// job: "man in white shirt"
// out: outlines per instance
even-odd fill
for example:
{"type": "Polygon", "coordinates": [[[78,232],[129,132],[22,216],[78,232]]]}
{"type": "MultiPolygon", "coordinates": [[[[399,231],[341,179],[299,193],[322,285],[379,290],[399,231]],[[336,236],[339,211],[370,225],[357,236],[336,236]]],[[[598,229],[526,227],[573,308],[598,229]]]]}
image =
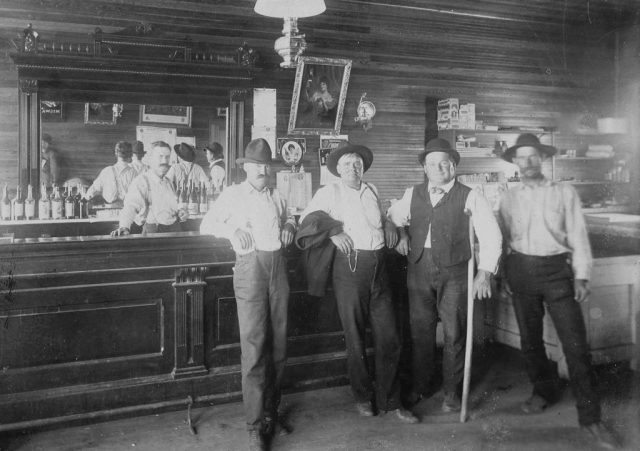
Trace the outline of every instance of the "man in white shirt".
{"type": "Polygon", "coordinates": [[[186,143],[181,143],[174,146],[174,149],[178,158],[178,162],[172,165],[166,176],[174,185],[175,189],[185,186],[189,186],[192,182],[198,187],[201,183],[208,184],[209,180],[201,166],[195,163],[196,156],[194,147],[186,143]]]}
{"type": "Polygon", "coordinates": [[[229,239],[236,253],[236,261],[233,279],[240,333],[243,401],[247,425],[250,435],[250,449],[265,450],[265,439],[272,434],[278,421],[278,407],[280,400],[280,389],[286,358],[287,311],[289,298],[289,287],[285,259],[281,251],[292,242],[295,231],[295,219],[288,214],[285,200],[278,191],[267,186],[272,159],[270,146],[265,139],[255,139],[248,144],[243,158],[238,158],[237,163],[243,164],[248,177],[243,183],[226,188],[202,220],[200,232],[229,239]]]}
{"type": "Polygon", "coordinates": [[[339,314],[344,331],[347,350],[347,365],[352,391],[356,400],[356,407],[361,416],[374,416],[376,408],[381,412],[393,412],[402,422],[417,423],[418,419],[401,405],[398,369],[401,347],[392,295],[386,270],[384,250],[385,244],[391,248],[396,244],[397,234],[394,225],[386,220],[381,210],[377,192],[374,186],[362,181],[364,173],[372,164],[373,154],[367,147],[348,143],[332,151],[327,158],[327,167],[331,173],[340,177],[340,181],[330,184],[318,190],[301,216],[301,221],[311,213],[320,211],[343,223],[342,231],[329,237],[336,248],[333,260],[332,281],[339,314]],[[365,330],[368,322],[371,327],[374,342],[375,380],[368,366],[365,343],[365,330]]]}
{"type": "Polygon", "coordinates": [[[590,354],[581,304],[589,295],[588,281],[591,275],[593,260],[587,231],[578,194],[570,184],[553,182],[545,178],[541,170],[542,162],[556,153],[555,147],[542,144],[534,134],[521,134],[514,145],[508,149],[501,158],[518,165],[523,183],[504,193],[500,200],[500,218],[509,252],[504,266],[506,278],[505,285],[512,298],[521,337],[521,348],[527,364],[527,371],[533,386],[533,394],[520,406],[525,413],[539,413],[559,398],[560,388],[557,370],[547,357],[543,340],[543,318],[546,310],[552,319],[568,365],[580,425],[588,437],[600,447],[611,449],[617,447],[616,441],[601,421],[601,409],[598,394],[593,384],[590,354]]]}
{"type": "Polygon", "coordinates": [[[222,191],[226,177],[226,170],[222,145],[216,142],[214,142],[209,145],[204,147],[204,149],[209,166],[211,181],[211,186],[216,194],[222,191]]]}
{"type": "Polygon", "coordinates": [[[132,148],[130,143],[123,141],[119,141],[115,146],[114,152],[117,159],[115,164],[104,168],[93,183],[86,192],[85,197],[88,201],[100,193],[106,203],[117,203],[122,202],[132,181],[137,174],[134,169],[130,166],[132,154],[132,148]]]}
{"type": "Polygon", "coordinates": [[[186,210],[178,208],[175,191],[172,184],[165,175],[170,167],[169,162],[171,151],[170,145],[162,141],[158,141],[151,144],[150,161],[150,170],[141,174],[134,179],[124,200],[124,206],[120,213],[118,229],[112,231],[111,236],[128,235],[133,222],[143,227],[143,233],[170,232],[178,232],[182,230],[181,222],[186,221],[188,214],[186,210]]]}
{"type": "Polygon", "coordinates": [[[407,189],[403,197],[389,209],[388,216],[398,228],[400,235],[397,251],[408,258],[407,276],[412,344],[412,386],[411,402],[416,403],[422,398],[430,395],[434,378],[437,319],[441,318],[444,335],[443,372],[444,399],[441,410],[447,412],[460,411],[460,387],[463,375],[467,303],[467,270],[472,251],[469,240],[469,221],[472,220],[480,245],[479,268],[472,287],[474,298],[491,297],[491,275],[496,273],[501,250],[501,233],[490,206],[483,196],[456,181],[455,176],[460,156],[445,139],[433,139],[428,142],[419,159],[428,181],[407,189]]]}

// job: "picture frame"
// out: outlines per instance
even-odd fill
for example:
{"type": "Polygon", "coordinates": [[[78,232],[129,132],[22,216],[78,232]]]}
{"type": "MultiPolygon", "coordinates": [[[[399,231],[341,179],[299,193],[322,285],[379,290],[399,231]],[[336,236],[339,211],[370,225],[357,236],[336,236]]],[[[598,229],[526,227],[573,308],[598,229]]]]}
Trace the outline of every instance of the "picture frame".
{"type": "Polygon", "coordinates": [[[147,124],[151,123],[160,124],[168,124],[185,127],[191,127],[192,115],[192,106],[160,105],[140,105],[140,124],[147,124]]]}
{"type": "Polygon", "coordinates": [[[43,122],[64,122],[64,106],[63,102],[46,100],[40,100],[40,117],[43,122]]]}
{"type": "Polygon", "coordinates": [[[117,110],[112,103],[85,103],[84,122],[85,125],[116,125],[118,114],[117,110]]]}
{"type": "Polygon", "coordinates": [[[279,156],[286,165],[295,166],[299,164],[306,152],[306,138],[294,138],[286,137],[284,138],[277,138],[277,147],[279,156]]]}
{"type": "Polygon", "coordinates": [[[293,92],[288,129],[288,134],[312,135],[317,134],[339,134],[341,126],[352,64],[352,60],[345,59],[310,57],[299,57],[298,62],[293,92]]]}

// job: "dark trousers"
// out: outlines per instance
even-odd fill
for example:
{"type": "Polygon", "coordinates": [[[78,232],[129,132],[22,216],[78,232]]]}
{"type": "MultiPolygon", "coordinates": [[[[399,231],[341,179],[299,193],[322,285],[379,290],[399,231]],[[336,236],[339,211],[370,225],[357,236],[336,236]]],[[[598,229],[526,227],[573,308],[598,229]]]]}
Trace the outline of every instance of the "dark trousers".
{"type": "Polygon", "coordinates": [[[587,425],[600,421],[600,406],[599,399],[594,387],[584,320],[580,306],[574,299],[573,275],[568,254],[546,257],[529,256],[513,252],[507,258],[505,267],[509,284],[513,292],[513,303],[521,335],[521,348],[526,361],[528,376],[534,386],[533,393],[542,397],[549,401],[556,401],[558,394],[558,375],[555,367],[546,356],[543,340],[543,318],[546,306],[559,337],[567,363],[580,424],[587,425]]]}
{"type": "Polygon", "coordinates": [[[394,307],[386,271],[383,251],[366,251],[358,250],[356,258],[352,252],[350,259],[340,251],[336,251],[333,266],[333,284],[339,314],[344,331],[347,351],[348,372],[353,393],[357,402],[373,401],[373,394],[379,410],[393,410],[400,407],[400,388],[398,378],[398,368],[401,346],[394,307]],[[365,333],[367,322],[370,323],[374,345],[375,379],[369,368],[366,354],[365,333]]]}
{"type": "Polygon", "coordinates": [[[413,392],[419,395],[426,394],[434,378],[436,345],[436,330],[438,317],[442,322],[444,337],[443,362],[443,389],[446,395],[456,394],[463,377],[467,306],[467,262],[449,267],[439,267],[433,262],[431,249],[425,248],[422,257],[415,263],[408,263],[407,273],[412,351],[413,392]]]}
{"type": "Polygon", "coordinates": [[[280,400],[280,388],[286,357],[287,312],[289,296],[289,287],[286,270],[286,262],[280,251],[255,251],[245,255],[237,255],[233,280],[238,316],[240,335],[243,401],[248,429],[259,429],[264,416],[275,418],[280,400]]]}

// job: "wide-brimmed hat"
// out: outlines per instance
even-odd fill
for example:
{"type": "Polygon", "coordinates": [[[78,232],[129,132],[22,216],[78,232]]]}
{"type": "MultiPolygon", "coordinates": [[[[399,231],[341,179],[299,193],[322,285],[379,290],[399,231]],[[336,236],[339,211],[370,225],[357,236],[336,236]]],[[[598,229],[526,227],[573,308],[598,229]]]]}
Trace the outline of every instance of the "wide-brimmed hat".
{"type": "Polygon", "coordinates": [[[144,146],[143,142],[139,141],[135,141],[135,142],[132,147],[132,151],[134,155],[135,154],[139,156],[144,156],[145,154],[144,146]]]}
{"type": "Polygon", "coordinates": [[[183,160],[191,163],[191,162],[195,161],[195,151],[194,147],[184,142],[179,144],[174,145],[174,150],[179,157],[183,160]]]}
{"type": "Polygon", "coordinates": [[[430,153],[437,152],[442,152],[447,153],[456,165],[458,165],[460,161],[460,154],[456,150],[452,148],[451,144],[447,140],[440,138],[435,138],[428,141],[423,152],[420,153],[419,158],[420,165],[424,165],[425,160],[426,156],[430,153]]]}
{"type": "Polygon", "coordinates": [[[203,151],[208,151],[212,153],[215,157],[222,158],[223,154],[223,149],[222,145],[217,142],[213,142],[210,144],[206,145],[203,149],[203,151]]]}
{"type": "Polygon", "coordinates": [[[333,150],[328,156],[326,162],[327,167],[330,172],[336,176],[339,176],[337,169],[337,165],[340,158],[344,155],[354,153],[360,156],[363,161],[363,172],[366,172],[370,167],[373,161],[373,155],[371,150],[365,146],[353,144],[348,142],[333,150]]]}
{"type": "Polygon", "coordinates": [[[547,157],[550,157],[556,154],[557,150],[555,147],[549,145],[541,144],[538,137],[530,133],[526,133],[519,135],[514,146],[508,148],[501,157],[506,161],[511,162],[518,148],[523,147],[533,147],[543,154],[547,157]]]}
{"type": "Polygon", "coordinates": [[[251,141],[246,147],[244,157],[237,158],[235,162],[240,163],[272,164],[272,154],[270,145],[264,138],[259,138],[251,141]]]}

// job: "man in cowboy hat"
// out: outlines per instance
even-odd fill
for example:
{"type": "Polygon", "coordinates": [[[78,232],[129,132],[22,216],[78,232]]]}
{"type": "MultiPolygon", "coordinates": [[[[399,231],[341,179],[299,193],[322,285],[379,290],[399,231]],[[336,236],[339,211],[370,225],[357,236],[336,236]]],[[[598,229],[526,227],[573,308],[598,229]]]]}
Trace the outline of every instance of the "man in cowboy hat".
{"type": "Polygon", "coordinates": [[[226,176],[226,170],[222,145],[216,142],[214,142],[209,145],[205,146],[204,149],[209,166],[211,181],[211,186],[216,193],[218,193],[222,190],[226,176]]]}
{"type": "Polygon", "coordinates": [[[402,422],[415,423],[419,420],[401,405],[398,369],[401,344],[397,327],[392,296],[386,271],[384,250],[385,244],[391,248],[396,244],[397,234],[394,225],[388,222],[382,213],[376,187],[361,180],[373,161],[373,153],[365,146],[348,143],[331,152],[327,158],[327,168],[341,179],[318,190],[301,216],[300,221],[313,212],[324,212],[333,219],[342,222],[342,232],[338,230],[329,238],[336,248],[332,264],[332,281],[347,348],[347,364],[350,381],[358,412],[364,416],[374,416],[376,406],[379,411],[393,412],[402,422]],[[367,363],[365,343],[365,330],[367,321],[371,326],[375,345],[375,381],[367,363]]]}
{"type": "Polygon", "coordinates": [[[142,162],[142,159],[146,153],[144,149],[144,143],[140,141],[136,141],[132,147],[132,156],[131,167],[136,171],[137,175],[141,174],[149,169],[149,165],[142,162]]]}
{"type": "Polygon", "coordinates": [[[265,449],[265,438],[273,432],[278,421],[278,407],[280,399],[280,387],[286,356],[287,311],[289,295],[289,287],[286,270],[286,262],[281,250],[292,242],[296,226],[294,218],[288,215],[285,199],[278,191],[267,186],[272,159],[270,146],[265,139],[255,139],[248,144],[245,150],[245,156],[236,160],[243,165],[248,178],[243,183],[226,188],[203,219],[200,232],[229,239],[236,253],[236,262],[233,279],[238,314],[242,360],[242,380],[243,400],[252,449],[265,449]]]}
{"type": "Polygon", "coordinates": [[[151,143],[151,150],[149,154],[150,169],[134,178],[124,199],[124,204],[119,216],[119,227],[110,233],[113,236],[128,235],[134,225],[141,226],[143,233],[172,232],[182,232],[181,222],[185,222],[188,216],[187,211],[178,207],[175,191],[172,183],[167,179],[166,175],[170,167],[169,163],[171,152],[171,146],[162,140],[151,143]]]}
{"type": "Polygon", "coordinates": [[[132,148],[130,142],[120,141],[115,144],[114,152],[117,160],[115,164],[108,166],[101,170],[98,176],[85,194],[85,198],[89,200],[100,194],[107,203],[121,203],[124,199],[130,185],[132,181],[137,175],[134,169],[130,166],[132,154],[132,148]]]}
{"type": "Polygon", "coordinates": [[[608,448],[616,447],[615,441],[600,421],[600,402],[592,383],[589,346],[587,342],[583,315],[579,304],[587,299],[589,292],[588,282],[592,267],[592,257],[587,230],[581,210],[581,202],[573,186],[565,183],[557,183],[546,179],[541,170],[542,162],[557,153],[554,147],[542,144],[534,134],[523,134],[518,137],[515,145],[507,149],[502,158],[517,165],[520,171],[522,184],[503,193],[500,200],[500,220],[508,250],[504,267],[506,279],[505,288],[511,294],[521,337],[521,348],[527,364],[528,375],[534,387],[532,395],[520,406],[525,413],[540,413],[550,404],[558,400],[560,392],[556,368],[547,358],[543,341],[543,318],[546,307],[554,324],[565,354],[577,407],[579,424],[596,444],[608,448]]]}
{"type": "Polygon", "coordinates": [[[197,187],[202,183],[208,184],[208,178],[202,167],[195,163],[196,154],[194,147],[186,143],[182,143],[174,145],[174,150],[178,158],[178,162],[172,165],[166,176],[174,185],[177,188],[194,183],[197,187]]]}
{"type": "Polygon", "coordinates": [[[460,387],[463,376],[467,301],[467,272],[472,250],[469,239],[469,220],[473,221],[480,245],[479,268],[472,287],[474,298],[485,298],[491,295],[490,275],[495,274],[501,252],[501,233],[489,204],[483,196],[456,181],[456,169],[461,157],[447,140],[437,138],[429,141],[418,159],[428,180],[406,190],[403,197],[389,209],[388,216],[398,228],[400,238],[396,250],[408,259],[407,277],[412,345],[412,390],[409,400],[413,405],[431,394],[434,377],[437,319],[441,319],[444,335],[443,362],[442,366],[444,399],[442,405],[443,412],[460,411],[460,387]]]}

